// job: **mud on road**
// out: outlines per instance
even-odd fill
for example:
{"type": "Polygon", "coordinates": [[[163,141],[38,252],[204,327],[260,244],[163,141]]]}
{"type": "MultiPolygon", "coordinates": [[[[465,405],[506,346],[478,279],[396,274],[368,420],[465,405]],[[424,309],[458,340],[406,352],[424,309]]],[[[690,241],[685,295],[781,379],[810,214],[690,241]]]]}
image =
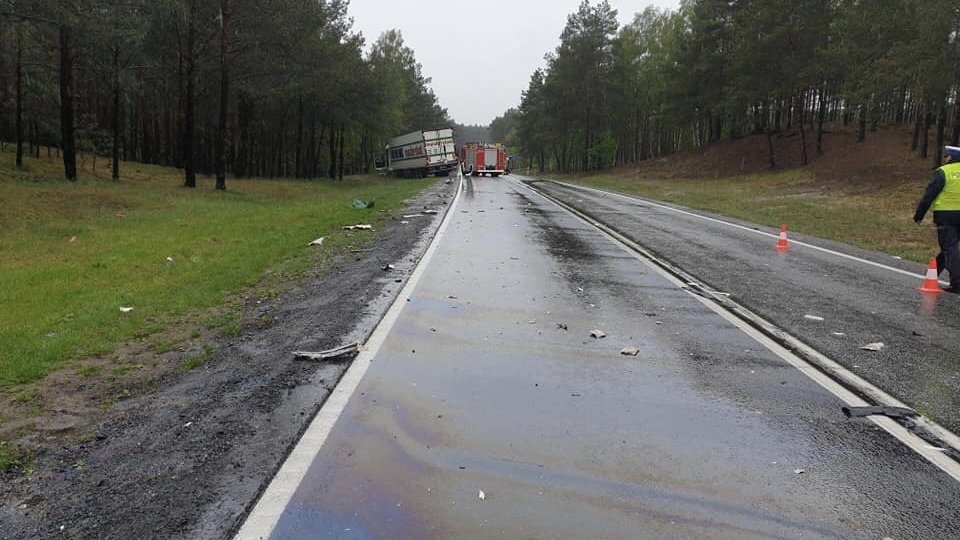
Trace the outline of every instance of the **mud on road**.
{"type": "Polygon", "coordinates": [[[88,426],[72,426],[73,431],[90,434],[79,439],[57,438],[55,444],[34,440],[36,456],[29,471],[19,470],[0,473],[0,539],[67,538],[230,538],[347,367],[349,363],[319,363],[293,359],[292,350],[323,350],[350,342],[365,341],[399,291],[429,243],[456,190],[456,183],[439,182],[410,201],[407,208],[385,223],[376,240],[359,253],[343,254],[323,272],[288,285],[273,299],[248,299],[239,337],[216,337],[213,355],[200,367],[183,375],[173,370],[151,381],[148,394],[126,400],[88,426]],[[426,208],[438,209],[440,213],[403,220],[399,215],[419,213],[426,208]]]}

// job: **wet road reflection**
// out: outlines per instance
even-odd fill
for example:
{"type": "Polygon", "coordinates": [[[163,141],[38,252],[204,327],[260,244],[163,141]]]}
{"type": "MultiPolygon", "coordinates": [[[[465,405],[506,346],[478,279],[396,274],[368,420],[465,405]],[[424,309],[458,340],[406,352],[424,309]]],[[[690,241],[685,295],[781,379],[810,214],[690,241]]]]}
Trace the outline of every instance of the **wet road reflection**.
{"type": "Polygon", "coordinates": [[[838,401],[733,326],[588,227],[504,179],[468,179],[466,193],[432,263],[279,522],[272,538],[883,538],[938,538],[960,529],[956,483],[865,421],[844,419],[838,401]],[[640,350],[636,357],[619,354],[630,345],[640,350]],[[607,338],[591,338],[593,329],[602,329],[607,338]]]}

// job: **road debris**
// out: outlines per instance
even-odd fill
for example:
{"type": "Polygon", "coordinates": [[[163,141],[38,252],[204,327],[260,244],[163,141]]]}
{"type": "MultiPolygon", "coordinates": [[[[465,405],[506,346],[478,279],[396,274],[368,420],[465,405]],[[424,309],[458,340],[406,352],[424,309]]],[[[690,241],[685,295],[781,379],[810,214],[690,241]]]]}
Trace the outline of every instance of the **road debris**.
{"type": "Polygon", "coordinates": [[[354,225],[344,226],[343,229],[346,230],[372,230],[372,226],[368,224],[356,224],[358,225],[354,225]]]}
{"type": "Polygon", "coordinates": [[[837,337],[844,337],[846,334],[842,332],[834,332],[831,334],[837,337]]]}
{"type": "Polygon", "coordinates": [[[426,209],[422,211],[422,214],[427,215],[434,215],[438,214],[438,211],[436,210],[430,209],[426,209]]]}
{"type": "Polygon", "coordinates": [[[308,246],[322,246],[324,241],[326,237],[320,237],[313,241],[308,244],[308,246]]]}
{"type": "Polygon", "coordinates": [[[797,475],[804,474],[806,471],[804,469],[798,468],[794,470],[794,473],[797,475]]]}
{"type": "Polygon", "coordinates": [[[166,261],[170,262],[172,263],[176,261],[171,257],[167,256],[169,257],[166,257],[166,261]]]}
{"type": "Polygon", "coordinates": [[[67,241],[72,244],[76,242],[77,238],[77,236],[73,236],[67,241]]]}
{"type": "Polygon", "coordinates": [[[375,204],[375,201],[367,201],[360,199],[353,199],[352,204],[353,208],[360,209],[372,208],[375,204]]]}
{"type": "Polygon", "coordinates": [[[361,344],[358,342],[320,352],[297,351],[292,352],[296,359],[317,361],[330,360],[337,360],[351,358],[357,355],[361,349],[361,344]]]}
{"type": "Polygon", "coordinates": [[[134,307],[125,307],[121,306],[119,308],[122,313],[126,313],[130,312],[134,310],[134,307]]]}
{"type": "Polygon", "coordinates": [[[638,348],[636,347],[631,346],[623,349],[620,352],[621,355],[630,356],[638,356],[639,352],[640,352],[638,348]]]}
{"type": "Polygon", "coordinates": [[[386,264],[382,269],[385,271],[390,271],[395,269],[395,265],[391,264],[386,264]]]}
{"type": "Polygon", "coordinates": [[[861,417],[877,415],[882,416],[886,416],[892,418],[911,418],[919,416],[917,412],[909,408],[890,406],[863,406],[857,407],[845,406],[841,408],[843,413],[847,418],[856,417],[861,417]]]}
{"type": "Polygon", "coordinates": [[[823,322],[825,319],[822,317],[808,314],[803,317],[806,319],[812,321],[819,322],[823,322]]]}
{"type": "Polygon", "coordinates": [[[878,352],[882,350],[886,345],[882,342],[875,342],[877,343],[872,343],[862,346],[861,349],[873,352],[878,352]]]}
{"type": "Polygon", "coordinates": [[[479,490],[478,494],[478,498],[482,501],[486,499],[486,495],[484,491],[483,490],[479,490]]]}
{"type": "Polygon", "coordinates": [[[606,335],[602,330],[598,329],[593,329],[590,334],[592,338],[597,339],[605,338],[607,336],[606,335]]]}
{"type": "Polygon", "coordinates": [[[557,325],[557,329],[566,331],[569,329],[568,328],[567,324],[563,323],[556,323],[557,325]]]}

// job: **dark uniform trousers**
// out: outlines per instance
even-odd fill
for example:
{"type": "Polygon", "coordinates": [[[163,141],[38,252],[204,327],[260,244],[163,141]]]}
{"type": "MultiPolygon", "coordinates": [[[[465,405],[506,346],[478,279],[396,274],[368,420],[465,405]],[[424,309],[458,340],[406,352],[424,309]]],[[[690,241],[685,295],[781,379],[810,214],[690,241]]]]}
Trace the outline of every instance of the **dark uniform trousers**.
{"type": "Polygon", "coordinates": [[[950,275],[951,287],[960,287],[960,246],[957,245],[960,240],[960,224],[942,224],[937,226],[938,240],[941,251],[937,256],[937,262],[938,272],[947,269],[950,275]]]}

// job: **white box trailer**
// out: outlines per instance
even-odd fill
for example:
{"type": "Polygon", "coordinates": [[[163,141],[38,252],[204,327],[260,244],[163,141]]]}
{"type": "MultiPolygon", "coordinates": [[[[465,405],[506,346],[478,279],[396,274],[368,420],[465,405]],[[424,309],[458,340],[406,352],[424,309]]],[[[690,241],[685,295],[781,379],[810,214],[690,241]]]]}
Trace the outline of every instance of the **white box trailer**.
{"type": "Polygon", "coordinates": [[[438,176],[448,175],[458,167],[458,160],[452,128],[440,128],[442,129],[416,131],[391,139],[386,148],[385,169],[395,176],[422,178],[431,174],[438,176]]]}

